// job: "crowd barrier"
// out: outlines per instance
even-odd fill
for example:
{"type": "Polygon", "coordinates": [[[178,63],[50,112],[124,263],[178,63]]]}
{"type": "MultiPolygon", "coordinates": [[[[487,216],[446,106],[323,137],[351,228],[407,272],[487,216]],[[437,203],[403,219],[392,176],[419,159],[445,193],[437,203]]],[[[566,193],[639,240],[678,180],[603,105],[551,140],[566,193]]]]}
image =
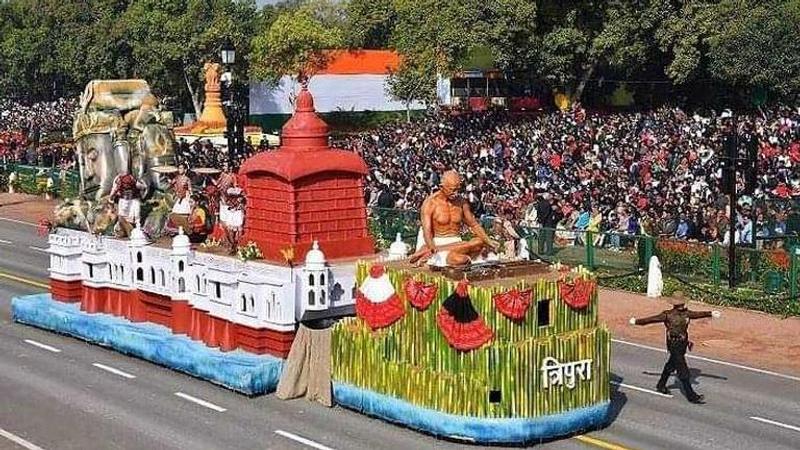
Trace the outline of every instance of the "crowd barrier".
{"type": "MultiPolygon", "coordinates": [[[[755,308],[771,312],[800,314],[800,303],[797,299],[800,285],[800,247],[795,236],[760,240],[755,247],[740,245],[735,247],[735,273],[736,291],[728,291],[729,269],[728,245],[681,240],[665,236],[632,235],[624,233],[579,231],[526,227],[518,226],[516,231],[525,242],[529,259],[574,266],[581,265],[597,272],[601,282],[607,286],[640,292],[646,292],[648,266],[651,256],[658,255],[668,292],[677,289],[713,293],[741,306],[742,298],[748,297],[766,304],[755,308]]],[[[420,225],[418,211],[371,208],[369,214],[372,233],[377,238],[379,247],[387,248],[399,232],[403,241],[414,247],[420,225]]],[[[482,218],[484,228],[491,232],[492,218],[482,218]]]]}

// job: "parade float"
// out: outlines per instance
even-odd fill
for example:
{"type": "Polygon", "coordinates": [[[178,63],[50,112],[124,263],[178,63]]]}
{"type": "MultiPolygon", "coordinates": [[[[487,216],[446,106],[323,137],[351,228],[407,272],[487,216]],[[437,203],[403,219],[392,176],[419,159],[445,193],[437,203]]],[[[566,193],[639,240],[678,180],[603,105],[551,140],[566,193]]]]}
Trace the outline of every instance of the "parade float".
{"type": "MultiPolygon", "coordinates": [[[[345,407],[441,437],[486,443],[521,443],[554,438],[604,425],[609,413],[609,333],[597,320],[597,283],[585,270],[561,271],[534,262],[491,259],[459,267],[409,263],[407,246],[398,240],[386,254],[376,254],[368,226],[362,186],[367,167],[358,154],[328,147],[328,126],[315,113],[312,96],[304,86],[297,98],[295,114],[283,128],[281,148],[249,158],[238,172],[245,198],[245,217],[238,258],[205,244],[193,244],[181,228],[172,236],[150,236],[138,223],[126,239],[100,233],[93,224],[71,217],[48,230],[51,293],[17,298],[11,303],[14,321],[77,337],[172,368],[250,395],[276,392],[282,399],[315,389],[345,407]]],[[[459,238],[450,254],[481,248],[459,238]]],[[[473,233],[486,233],[468,217],[473,233]]]]}
{"type": "Polygon", "coordinates": [[[360,262],[356,276],[364,295],[356,300],[357,317],[342,320],[333,330],[334,391],[337,401],[346,407],[439,436],[483,443],[518,443],[551,438],[604,425],[609,409],[610,334],[597,320],[597,285],[591,274],[582,270],[549,272],[528,263],[502,263],[461,273],[461,279],[397,262],[380,267],[360,262]],[[368,300],[374,285],[383,283],[382,294],[368,300]]]}

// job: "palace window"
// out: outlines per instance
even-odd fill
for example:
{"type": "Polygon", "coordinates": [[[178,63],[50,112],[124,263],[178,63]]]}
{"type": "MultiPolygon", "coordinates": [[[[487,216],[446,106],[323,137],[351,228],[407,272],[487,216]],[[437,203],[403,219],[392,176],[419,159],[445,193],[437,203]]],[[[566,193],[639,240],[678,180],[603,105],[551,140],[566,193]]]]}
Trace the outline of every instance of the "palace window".
{"type": "Polygon", "coordinates": [[[308,304],[313,306],[314,304],[315,306],[315,295],[314,291],[310,290],[309,289],[308,296],[308,304]]]}

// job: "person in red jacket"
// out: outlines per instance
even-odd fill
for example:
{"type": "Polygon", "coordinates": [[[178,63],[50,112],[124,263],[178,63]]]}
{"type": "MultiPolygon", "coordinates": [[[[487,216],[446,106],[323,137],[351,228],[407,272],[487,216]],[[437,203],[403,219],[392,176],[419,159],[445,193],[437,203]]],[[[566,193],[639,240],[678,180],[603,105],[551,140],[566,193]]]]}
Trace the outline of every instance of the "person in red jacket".
{"type": "Polygon", "coordinates": [[[670,310],[666,310],[656,315],[640,319],[630,318],[630,325],[645,325],[657,323],[663,323],[666,328],[666,343],[670,358],[666,362],[656,388],[659,393],[670,394],[666,384],[671,374],[676,371],[687,399],[693,403],[704,403],[704,397],[694,391],[691,385],[689,369],[685,357],[686,352],[693,346],[688,337],[688,327],[691,320],[711,317],[718,318],[721,314],[717,311],[691,311],[686,306],[686,300],[682,292],[677,291],[668,300],[674,307],[670,310]]]}

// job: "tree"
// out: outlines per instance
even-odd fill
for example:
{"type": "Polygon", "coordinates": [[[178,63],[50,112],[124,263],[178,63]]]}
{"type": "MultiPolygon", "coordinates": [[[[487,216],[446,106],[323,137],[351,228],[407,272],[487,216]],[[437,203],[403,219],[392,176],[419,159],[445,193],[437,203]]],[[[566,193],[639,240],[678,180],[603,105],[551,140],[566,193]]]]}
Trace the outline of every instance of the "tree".
{"type": "Polygon", "coordinates": [[[539,74],[556,86],[563,86],[575,101],[580,100],[588,80],[600,70],[616,72],[630,75],[650,64],[659,64],[659,50],[655,35],[656,28],[667,17],[669,0],[612,0],[605,2],[595,2],[591,0],[565,1],[553,0],[542,2],[539,13],[539,26],[542,38],[541,50],[538,56],[539,74]]]}
{"type": "Polygon", "coordinates": [[[344,42],[343,34],[338,27],[327,25],[307,5],[295,10],[288,10],[280,12],[271,25],[257,32],[252,42],[251,66],[253,78],[274,86],[278,84],[282,76],[287,75],[295,76],[298,80],[305,81],[327,64],[329,55],[325,50],[341,48],[344,42]]]}
{"type": "MultiPolygon", "coordinates": [[[[750,89],[764,87],[783,96],[790,97],[800,95],[800,5],[800,0],[785,0],[768,4],[754,1],[750,8],[740,8],[732,9],[735,13],[719,27],[719,32],[709,37],[709,70],[714,77],[721,81],[737,87],[750,89]]],[[[729,0],[723,3],[734,3],[729,0]]]]}
{"type": "MultiPolygon", "coordinates": [[[[484,49],[488,49],[494,67],[503,70],[518,70],[530,68],[537,38],[535,32],[536,4],[526,0],[507,0],[488,2],[477,0],[466,0],[457,2],[441,0],[394,0],[395,19],[390,43],[410,62],[400,68],[400,72],[408,69],[411,74],[397,74],[403,78],[423,77],[434,82],[439,75],[448,76],[468,67],[471,57],[484,49]]],[[[430,89],[417,90],[422,96],[416,100],[426,101],[430,98],[430,89]]]]}
{"type": "Polygon", "coordinates": [[[345,44],[351,48],[383,49],[388,47],[397,20],[396,13],[392,0],[350,0],[346,4],[345,44]]]}
{"type": "Polygon", "coordinates": [[[236,73],[247,74],[247,56],[249,52],[249,40],[257,15],[254,1],[206,0],[138,0],[129,6],[120,21],[120,34],[130,46],[133,64],[130,76],[146,78],[158,93],[169,94],[191,99],[195,112],[199,116],[203,64],[208,61],[217,61],[221,46],[225,39],[230,39],[238,51],[236,73]]]}
{"type": "Polygon", "coordinates": [[[436,103],[436,79],[429,76],[433,68],[420,67],[417,62],[408,59],[404,59],[397,71],[390,74],[387,83],[386,89],[391,97],[403,103],[406,109],[406,119],[410,123],[410,109],[414,101],[420,100],[428,105],[436,103]]]}

